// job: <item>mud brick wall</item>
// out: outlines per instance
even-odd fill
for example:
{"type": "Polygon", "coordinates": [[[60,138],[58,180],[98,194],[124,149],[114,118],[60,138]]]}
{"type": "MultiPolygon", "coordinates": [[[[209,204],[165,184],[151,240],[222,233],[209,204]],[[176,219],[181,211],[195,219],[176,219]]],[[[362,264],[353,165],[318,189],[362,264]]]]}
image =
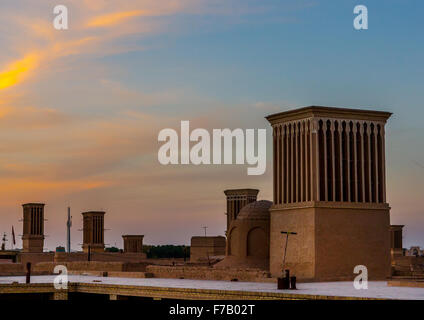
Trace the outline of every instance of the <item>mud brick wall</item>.
{"type": "Polygon", "coordinates": [[[20,263],[1,263],[0,266],[0,276],[10,276],[17,275],[17,276],[25,274],[24,265],[20,263]]]}
{"type": "Polygon", "coordinates": [[[69,271],[101,271],[108,272],[112,271],[121,272],[145,272],[147,264],[145,263],[137,263],[115,262],[89,261],[73,261],[71,262],[41,262],[35,265],[33,269],[36,272],[44,272],[53,273],[55,265],[62,265],[66,266],[69,271]]]}
{"type": "Polygon", "coordinates": [[[180,279],[178,278],[207,280],[231,280],[236,279],[240,281],[265,281],[270,279],[269,272],[257,269],[232,269],[214,268],[198,266],[166,266],[148,265],[145,272],[152,273],[155,278],[173,278],[180,279]]]}

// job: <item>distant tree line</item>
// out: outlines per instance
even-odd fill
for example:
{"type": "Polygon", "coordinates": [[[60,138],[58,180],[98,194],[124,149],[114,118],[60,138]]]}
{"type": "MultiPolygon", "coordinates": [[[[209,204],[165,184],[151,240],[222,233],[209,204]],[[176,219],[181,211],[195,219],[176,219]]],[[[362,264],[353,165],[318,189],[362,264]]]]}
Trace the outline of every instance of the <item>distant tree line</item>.
{"type": "Polygon", "coordinates": [[[189,258],[190,254],[190,248],[189,246],[185,246],[179,245],[178,246],[172,245],[143,245],[143,252],[147,254],[147,258],[185,258],[183,257],[189,258]]]}

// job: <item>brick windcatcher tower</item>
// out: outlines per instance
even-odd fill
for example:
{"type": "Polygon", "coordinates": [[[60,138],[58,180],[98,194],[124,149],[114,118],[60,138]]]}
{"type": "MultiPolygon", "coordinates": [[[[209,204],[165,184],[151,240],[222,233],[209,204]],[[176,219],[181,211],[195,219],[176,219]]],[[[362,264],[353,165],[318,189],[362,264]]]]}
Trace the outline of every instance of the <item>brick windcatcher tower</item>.
{"type": "Polygon", "coordinates": [[[90,252],[103,252],[105,247],[104,242],[104,218],[105,212],[101,211],[91,211],[87,212],[83,212],[83,251],[87,253],[90,246],[90,252]]]}
{"type": "Polygon", "coordinates": [[[225,190],[224,193],[227,199],[227,230],[229,230],[229,227],[232,221],[236,219],[238,214],[243,207],[248,204],[257,200],[257,196],[260,190],[254,189],[231,189],[229,190],[225,190]]]}
{"type": "Polygon", "coordinates": [[[44,208],[45,204],[41,203],[28,203],[23,205],[23,233],[22,237],[23,247],[23,252],[43,252],[44,240],[44,208]]]}
{"type": "Polygon", "coordinates": [[[297,231],[297,235],[291,237],[288,245],[285,269],[290,269],[298,278],[318,280],[350,280],[354,278],[353,268],[357,265],[366,265],[370,279],[384,279],[390,272],[389,206],[386,200],[385,137],[385,123],[392,114],[388,112],[312,106],[276,114],[266,117],[273,129],[273,192],[274,204],[271,210],[270,267],[272,275],[282,275],[282,253],[285,242],[280,231],[297,231]]]}
{"type": "Polygon", "coordinates": [[[144,235],[122,235],[124,244],[124,252],[129,253],[142,253],[143,245],[143,241],[144,235]]]}

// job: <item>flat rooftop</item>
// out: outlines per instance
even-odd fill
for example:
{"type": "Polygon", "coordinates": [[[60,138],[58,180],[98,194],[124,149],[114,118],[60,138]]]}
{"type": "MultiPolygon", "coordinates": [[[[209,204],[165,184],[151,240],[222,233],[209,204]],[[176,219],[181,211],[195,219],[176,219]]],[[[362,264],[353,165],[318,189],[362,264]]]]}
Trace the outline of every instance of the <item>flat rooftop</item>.
{"type": "MultiPolygon", "coordinates": [[[[331,299],[331,297],[372,298],[383,299],[395,299],[424,300],[424,288],[396,287],[388,286],[386,281],[368,281],[368,289],[364,290],[356,290],[353,286],[353,282],[332,282],[310,283],[301,283],[297,284],[298,290],[278,290],[275,283],[243,282],[197,280],[182,279],[142,278],[100,277],[93,276],[69,275],[68,277],[70,284],[78,284],[78,286],[97,286],[96,293],[103,286],[108,289],[109,294],[112,287],[118,289],[129,285],[133,290],[139,290],[139,294],[135,291],[134,295],[143,295],[143,290],[147,288],[151,291],[156,288],[160,290],[164,288],[174,290],[174,296],[178,296],[178,294],[185,294],[183,290],[191,289],[196,290],[201,297],[202,289],[205,293],[205,297],[211,296],[214,292],[223,296],[232,298],[225,292],[232,293],[234,297],[242,297],[248,299],[266,295],[265,296],[275,299],[283,299],[293,295],[305,299],[311,298],[316,299],[331,299]],[[239,292],[250,293],[249,295],[244,295],[239,292]]],[[[13,282],[17,282],[21,284],[25,283],[25,276],[12,276],[10,277],[0,277],[0,293],[2,288],[6,287],[11,288],[13,282]]],[[[31,284],[53,284],[54,276],[31,276],[31,284]]]]}

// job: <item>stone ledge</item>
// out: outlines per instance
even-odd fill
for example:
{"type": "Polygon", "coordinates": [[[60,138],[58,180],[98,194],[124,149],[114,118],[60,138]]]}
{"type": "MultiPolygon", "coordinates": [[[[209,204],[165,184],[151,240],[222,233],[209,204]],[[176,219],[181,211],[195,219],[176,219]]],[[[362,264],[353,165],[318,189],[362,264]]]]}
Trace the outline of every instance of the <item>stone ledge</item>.
{"type": "Polygon", "coordinates": [[[287,300],[377,300],[373,298],[345,297],[339,296],[315,295],[266,292],[205,289],[181,288],[142,286],[124,285],[118,285],[98,283],[70,283],[67,290],[55,290],[53,284],[23,284],[0,284],[0,294],[41,293],[51,293],[64,299],[69,292],[77,293],[104,294],[122,296],[130,296],[156,298],[160,298],[194,300],[287,300]]]}

